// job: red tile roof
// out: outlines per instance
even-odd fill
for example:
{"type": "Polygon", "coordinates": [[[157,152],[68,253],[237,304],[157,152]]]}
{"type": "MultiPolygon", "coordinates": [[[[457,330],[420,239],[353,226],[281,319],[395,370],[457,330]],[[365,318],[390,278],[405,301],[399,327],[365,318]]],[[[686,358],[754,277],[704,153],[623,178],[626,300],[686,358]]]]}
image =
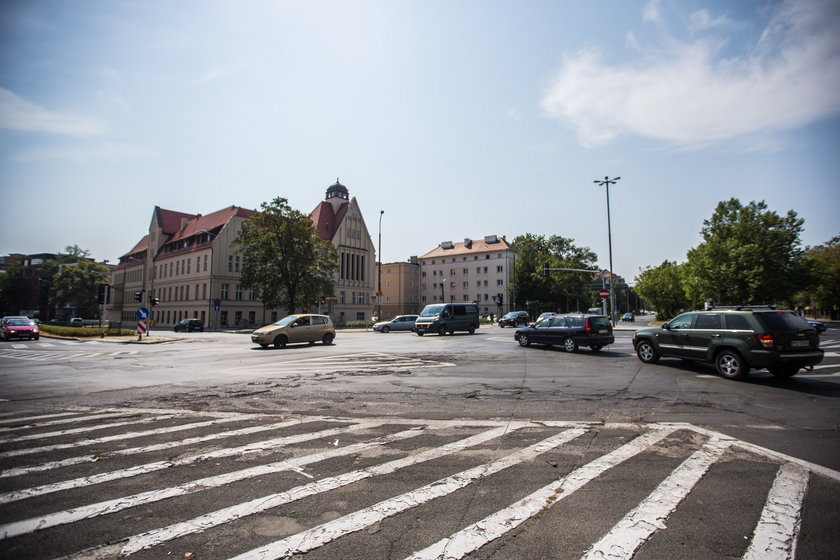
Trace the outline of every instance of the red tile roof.
{"type": "Polygon", "coordinates": [[[436,248],[421,256],[420,258],[431,258],[457,256],[496,251],[517,250],[504,239],[501,237],[497,237],[498,241],[494,243],[488,243],[483,240],[472,240],[470,247],[466,247],[464,242],[458,242],[452,243],[452,248],[444,249],[442,244],[436,248]]]}
{"type": "Polygon", "coordinates": [[[210,231],[216,228],[223,226],[229,222],[231,218],[236,216],[244,218],[249,218],[254,215],[256,211],[233,206],[205,215],[191,215],[162,210],[162,212],[171,212],[171,214],[179,216],[177,227],[174,231],[163,231],[172,234],[166,241],[167,243],[181,239],[188,238],[202,231],[210,231]],[[180,218],[188,218],[182,229],[182,222],[180,218]]]}
{"type": "Polygon", "coordinates": [[[339,227],[349,208],[349,202],[343,202],[339,207],[337,212],[333,212],[333,207],[331,203],[327,201],[322,201],[312,212],[310,216],[317,231],[320,238],[325,240],[332,241],[336,234],[339,227]]]}

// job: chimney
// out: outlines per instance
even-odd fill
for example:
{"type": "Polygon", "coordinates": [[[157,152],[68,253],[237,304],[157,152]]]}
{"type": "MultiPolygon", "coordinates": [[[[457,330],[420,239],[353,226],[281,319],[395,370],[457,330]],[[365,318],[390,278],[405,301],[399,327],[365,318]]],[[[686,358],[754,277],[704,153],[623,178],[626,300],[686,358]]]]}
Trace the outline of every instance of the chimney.
{"type": "Polygon", "coordinates": [[[464,247],[468,249],[471,248],[472,242],[473,241],[469,238],[465,238],[464,241],[464,247]]]}

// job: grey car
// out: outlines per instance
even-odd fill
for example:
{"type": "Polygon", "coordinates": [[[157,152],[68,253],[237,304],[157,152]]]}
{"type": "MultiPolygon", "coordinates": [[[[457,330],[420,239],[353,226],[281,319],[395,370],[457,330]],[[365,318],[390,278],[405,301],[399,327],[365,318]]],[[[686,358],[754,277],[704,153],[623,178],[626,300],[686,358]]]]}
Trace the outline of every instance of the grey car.
{"type": "Polygon", "coordinates": [[[413,331],[415,326],[415,322],[419,315],[399,315],[390,320],[379,322],[373,325],[373,330],[378,332],[387,333],[391,331],[413,331]]]}

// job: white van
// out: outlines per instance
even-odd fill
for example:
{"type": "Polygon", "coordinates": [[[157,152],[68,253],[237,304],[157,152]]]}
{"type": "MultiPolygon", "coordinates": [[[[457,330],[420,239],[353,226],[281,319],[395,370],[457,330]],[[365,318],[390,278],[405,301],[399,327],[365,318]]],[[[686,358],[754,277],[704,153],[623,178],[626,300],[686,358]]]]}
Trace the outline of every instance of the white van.
{"type": "Polygon", "coordinates": [[[479,316],[478,305],[473,303],[444,303],[426,305],[415,322],[414,331],[420,336],[429,333],[436,333],[440,335],[451,334],[457,331],[467,331],[472,335],[479,326],[479,316]]]}

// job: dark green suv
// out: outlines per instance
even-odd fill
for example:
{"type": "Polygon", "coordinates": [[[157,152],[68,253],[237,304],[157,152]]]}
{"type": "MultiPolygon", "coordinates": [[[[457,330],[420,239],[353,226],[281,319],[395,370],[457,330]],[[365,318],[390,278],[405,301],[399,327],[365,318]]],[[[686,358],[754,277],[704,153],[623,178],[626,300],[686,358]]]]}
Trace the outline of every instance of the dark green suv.
{"type": "Polygon", "coordinates": [[[675,357],[713,363],[721,376],[731,379],[744,379],[751,369],[767,369],[776,376],[787,377],[794,376],[802,367],[811,367],[822,361],[824,352],[819,347],[819,334],[802,317],[789,310],[778,310],[771,307],[758,307],[742,306],[684,313],[659,327],[640,329],[634,334],[633,343],[640,360],[646,363],[657,363],[661,357],[675,357]]]}

